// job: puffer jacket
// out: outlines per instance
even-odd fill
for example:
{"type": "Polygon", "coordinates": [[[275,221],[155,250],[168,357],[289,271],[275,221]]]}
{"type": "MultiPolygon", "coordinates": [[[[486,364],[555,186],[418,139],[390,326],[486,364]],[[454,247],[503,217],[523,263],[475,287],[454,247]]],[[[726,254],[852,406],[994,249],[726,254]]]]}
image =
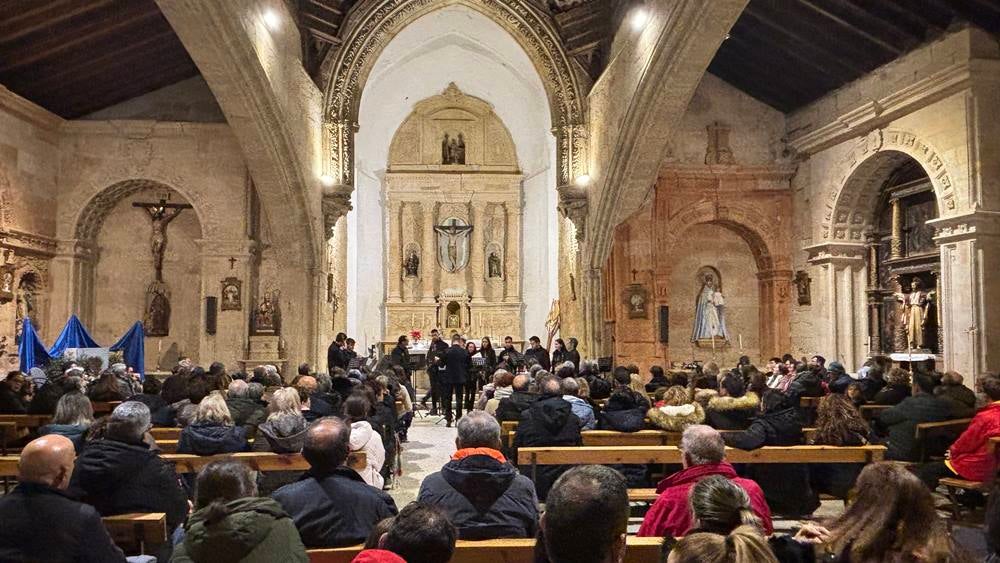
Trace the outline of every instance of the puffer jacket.
{"type": "Polygon", "coordinates": [[[760,400],[756,393],[748,392],[741,397],[736,398],[728,396],[717,396],[710,399],[705,410],[705,419],[707,424],[719,430],[743,430],[749,427],[751,421],[758,411],[760,400]]]}
{"type": "Polygon", "coordinates": [[[484,448],[472,448],[458,451],[440,472],[431,474],[422,481],[417,501],[441,508],[458,530],[459,538],[465,540],[482,540],[502,538],[535,538],[538,519],[538,503],[533,482],[521,474],[496,450],[484,448]]]}
{"type": "Polygon", "coordinates": [[[177,452],[205,456],[246,451],[248,447],[245,428],[237,426],[232,426],[215,423],[192,423],[182,430],[178,441],[177,452]]]}
{"type": "Polygon", "coordinates": [[[954,417],[954,402],[926,393],[921,393],[904,399],[900,403],[881,412],[877,420],[877,428],[888,435],[886,458],[899,461],[919,461],[919,446],[915,436],[917,424],[944,421],[954,417]]]}
{"type": "Polygon", "coordinates": [[[292,520],[277,502],[269,498],[249,497],[231,501],[225,504],[226,515],[218,521],[209,521],[211,507],[204,508],[193,513],[185,526],[185,538],[176,546],[170,561],[178,563],[262,563],[275,561],[307,563],[309,559],[299,534],[292,520]]]}
{"type": "Polygon", "coordinates": [[[512,391],[511,395],[505,399],[501,399],[496,410],[496,418],[500,421],[516,421],[520,419],[523,412],[530,408],[539,398],[538,394],[532,393],[525,391],[512,391]]]}
{"type": "Polygon", "coordinates": [[[351,424],[350,451],[365,451],[367,458],[367,466],[359,473],[366,483],[381,490],[384,484],[384,478],[380,473],[386,458],[386,453],[382,438],[367,421],[358,421],[351,424]]]}
{"type": "Polygon", "coordinates": [[[89,429],[89,425],[51,424],[40,427],[38,431],[39,436],[51,434],[56,434],[61,435],[69,439],[73,442],[77,454],[79,454],[84,446],[86,435],[89,429]]]}
{"type": "MultiPolygon", "coordinates": [[[[523,413],[514,438],[512,459],[517,459],[517,449],[521,447],[542,446],[580,446],[582,442],[578,418],[573,414],[571,405],[560,396],[545,396],[532,404],[530,408],[523,413]]],[[[555,480],[572,466],[547,465],[538,467],[534,479],[535,486],[539,499],[543,501],[555,480]]],[[[521,472],[531,475],[531,465],[518,466],[521,472]]]]}
{"type": "Polygon", "coordinates": [[[598,428],[605,430],[613,430],[621,432],[636,432],[645,428],[645,419],[649,404],[647,399],[630,390],[620,390],[614,392],[608,400],[604,408],[600,414],[598,428]]]}
{"type": "MultiPolygon", "coordinates": [[[[252,450],[258,452],[268,451],[281,454],[301,453],[308,425],[302,416],[283,414],[268,420],[259,426],[252,450]]],[[[268,471],[260,474],[258,480],[258,491],[261,496],[267,496],[282,486],[295,482],[301,477],[303,471],[268,471]]]]}
{"type": "Polygon", "coordinates": [[[949,448],[950,456],[949,465],[964,479],[979,481],[988,481],[996,472],[996,461],[989,453],[989,439],[1000,435],[1000,403],[993,402],[982,409],[977,413],[967,428],[949,448]]]}
{"type": "Polygon", "coordinates": [[[651,423],[661,429],[672,432],[681,432],[688,426],[702,423],[705,419],[705,412],[701,405],[696,402],[678,406],[668,406],[656,407],[649,409],[647,415],[651,423]]]}

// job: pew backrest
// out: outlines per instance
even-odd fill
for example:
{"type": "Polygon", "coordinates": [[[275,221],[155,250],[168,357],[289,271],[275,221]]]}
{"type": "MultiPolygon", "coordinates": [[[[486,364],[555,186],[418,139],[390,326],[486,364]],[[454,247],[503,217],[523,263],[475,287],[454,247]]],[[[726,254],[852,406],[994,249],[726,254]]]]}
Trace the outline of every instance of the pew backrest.
{"type": "Polygon", "coordinates": [[[104,517],[102,520],[113,542],[126,553],[135,553],[144,554],[163,544],[168,541],[165,513],[135,513],[104,517]]]}

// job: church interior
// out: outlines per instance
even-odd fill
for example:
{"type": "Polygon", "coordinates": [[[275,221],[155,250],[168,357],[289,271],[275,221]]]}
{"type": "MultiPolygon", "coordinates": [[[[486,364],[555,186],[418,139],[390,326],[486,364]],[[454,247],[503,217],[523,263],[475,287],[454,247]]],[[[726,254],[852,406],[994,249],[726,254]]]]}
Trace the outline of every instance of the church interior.
{"type": "MultiPolygon", "coordinates": [[[[22,0],[0,4],[0,344],[1,520],[38,483],[98,509],[113,542],[102,560],[151,555],[162,561],[213,561],[211,537],[198,498],[200,484],[232,458],[255,471],[253,494],[293,521],[288,545],[248,547],[243,560],[350,561],[365,547],[396,554],[369,561],[700,561],[718,546],[701,535],[736,537],[762,550],[742,561],[798,561],[778,547],[778,536],[826,560],[972,561],[1000,555],[1000,504],[993,506],[1000,424],[1000,295],[1000,166],[1000,0],[22,0]],[[351,468],[393,508],[381,535],[323,541],[268,473],[320,481],[316,445],[347,424],[351,468]],[[194,504],[179,517],[157,504],[113,508],[80,483],[90,443],[113,441],[112,427],[136,416],[148,422],[140,440],[194,504]],[[717,443],[731,483],[751,481],[752,525],[711,531],[692,501],[665,493],[717,443]],[[446,471],[477,456],[498,459],[514,480],[497,504],[528,478],[531,526],[513,533],[478,499],[456,514],[446,471]],[[919,526],[900,507],[869,521],[896,528],[864,553],[852,527],[866,508],[866,485],[889,489],[914,480],[928,509],[919,526]],[[409,556],[394,533],[403,517],[443,522],[451,535],[446,555],[409,556]],[[574,555],[552,522],[572,512],[572,481],[588,477],[605,483],[575,537],[589,548],[574,555]],[[622,530],[595,517],[617,479],[628,483],[622,530]],[[76,426],[65,484],[36,466],[59,456],[65,426],[76,426]],[[275,449],[270,425],[286,415],[303,419],[294,450],[275,449]],[[232,449],[200,449],[201,425],[244,431],[232,449]],[[670,497],[682,499],[672,527],[655,526],[670,497]],[[377,452],[355,443],[366,430],[382,441],[377,452]],[[79,395],[89,416],[62,418],[79,395]],[[621,425],[615,409],[638,412],[635,426],[621,425]],[[498,443],[470,445],[471,437],[497,431],[498,443]],[[938,528],[931,539],[909,541],[906,533],[938,528]],[[745,417],[718,405],[744,401],[745,417]]],[[[0,529],[0,560],[38,560],[38,545],[0,529]]]]}

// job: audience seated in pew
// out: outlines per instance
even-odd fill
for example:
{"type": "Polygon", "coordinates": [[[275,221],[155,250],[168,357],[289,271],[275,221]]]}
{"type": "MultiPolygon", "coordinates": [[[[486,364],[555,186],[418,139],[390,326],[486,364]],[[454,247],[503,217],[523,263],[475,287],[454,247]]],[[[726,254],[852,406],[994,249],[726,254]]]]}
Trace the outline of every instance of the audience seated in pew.
{"type": "Polygon", "coordinates": [[[65,491],[74,472],[74,445],[67,437],[53,434],[33,440],[23,449],[18,465],[18,485],[11,492],[0,497],[0,561],[71,561],[99,563],[125,561],[125,557],[119,548],[115,546],[101,520],[101,515],[91,506],[73,500],[65,491]]]}
{"type": "Polygon", "coordinates": [[[517,472],[500,451],[500,425],[493,417],[482,411],[473,411],[461,418],[457,425],[456,452],[441,471],[427,476],[421,484],[417,501],[440,508],[457,528],[459,539],[476,540],[535,537],[538,519],[538,501],[532,481],[517,472]]]}
{"type": "Polygon", "coordinates": [[[102,516],[141,512],[163,512],[167,514],[168,529],[172,530],[182,523],[187,513],[187,498],[171,465],[159,457],[143,439],[150,426],[150,411],[143,403],[128,401],[118,405],[106,420],[103,436],[88,442],[77,459],[70,484],[70,493],[96,508],[102,516]]]}
{"type": "Polygon", "coordinates": [[[368,398],[364,393],[355,393],[348,398],[345,404],[345,421],[351,425],[350,438],[350,451],[364,451],[367,456],[367,466],[360,474],[364,481],[371,486],[382,490],[384,479],[380,472],[386,459],[386,451],[380,434],[374,430],[371,424],[367,419],[372,408],[368,398]]]}
{"type": "Polygon", "coordinates": [[[245,563],[284,561],[306,563],[308,559],[303,543],[293,521],[277,502],[269,498],[258,496],[254,471],[239,461],[214,461],[203,468],[197,477],[194,511],[183,528],[183,535],[176,544],[170,561],[176,563],[213,563],[223,561],[238,561],[245,563]]]}
{"type": "MultiPolygon", "coordinates": [[[[299,394],[296,389],[289,387],[274,391],[268,409],[270,411],[266,420],[258,427],[252,450],[258,452],[271,452],[283,454],[301,453],[306,434],[308,424],[300,412],[299,394]]],[[[302,473],[293,471],[267,472],[259,476],[259,491],[261,495],[269,495],[279,488],[298,480],[302,473]]]]}
{"type": "Polygon", "coordinates": [[[734,371],[724,375],[720,381],[718,395],[709,399],[705,411],[705,423],[719,430],[742,430],[746,429],[759,408],[760,397],[752,391],[747,391],[741,374],[734,371]]]}
{"type": "Polygon", "coordinates": [[[250,384],[242,380],[233,380],[228,387],[226,395],[226,404],[235,425],[247,428],[248,435],[253,435],[250,429],[256,429],[268,416],[266,405],[250,397],[250,384]]]}
{"type": "Polygon", "coordinates": [[[90,399],[78,391],[74,391],[65,394],[59,399],[54,416],[51,423],[39,428],[37,433],[41,436],[52,434],[62,435],[71,440],[78,454],[83,448],[87,432],[94,423],[93,407],[90,399]]]}
{"type": "MultiPolygon", "coordinates": [[[[54,379],[49,379],[36,391],[27,409],[27,414],[42,414],[53,415],[59,399],[66,393],[73,391],[81,391],[82,383],[79,376],[73,374],[78,372],[68,370],[54,379]]],[[[29,370],[35,375],[34,380],[39,373],[44,374],[40,367],[29,370]]]]}
{"type": "Polygon", "coordinates": [[[580,385],[573,376],[562,378],[562,398],[571,404],[572,413],[579,419],[581,430],[592,430],[596,428],[597,422],[593,407],[583,398],[579,395],[580,391],[580,385]]]}
{"type": "Polygon", "coordinates": [[[603,430],[612,430],[622,432],[635,432],[644,428],[646,415],[651,405],[644,391],[636,391],[632,374],[626,368],[618,367],[614,373],[614,388],[604,407],[599,414],[597,428],[603,430]]]}
{"type": "Polygon", "coordinates": [[[897,405],[912,394],[912,385],[909,373],[903,369],[897,368],[892,368],[885,377],[885,385],[867,401],[877,405],[897,405]]]}
{"type": "Polygon", "coordinates": [[[87,395],[92,401],[99,402],[105,402],[122,401],[132,394],[126,395],[120,386],[117,376],[111,370],[106,370],[100,376],[97,381],[87,387],[87,395]]]}
{"type": "Polygon", "coordinates": [[[984,392],[991,402],[974,416],[968,427],[949,448],[944,461],[923,464],[915,469],[916,473],[932,491],[937,488],[939,479],[946,477],[958,477],[965,480],[981,482],[991,481],[995,477],[997,470],[997,453],[990,448],[989,439],[1000,436],[1000,377],[989,374],[980,378],[980,384],[984,392]]]}
{"type": "Polygon", "coordinates": [[[579,375],[587,381],[590,389],[590,398],[594,401],[604,400],[609,398],[612,390],[612,383],[605,376],[600,373],[598,362],[591,360],[582,360],[581,362],[579,375]]]}
{"type": "Polygon", "coordinates": [[[658,389],[665,387],[670,387],[672,384],[670,380],[665,376],[664,370],[661,366],[653,365],[649,370],[651,378],[649,382],[645,384],[645,391],[648,393],[653,393],[658,389]]]}
{"type": "Polygon", "coordinates": [[[348,546],[362,543],[368,536],[373,526],[384,518],[396,515],[397,511],[395,503],[389,495],[367,484],[357,472],[345,466],[349,453],[351,428],[338,418],[329,417],[316,421],[307,429],[302,452],[311,467],[300,480],[276,490],[272,496],[292,517],[305,545],[311,548],[348,546]]]}
{"type": "Polygon", "coordinates": [[[662,398],[643,415],[649,418],[650,423],[663,430],[671,432],[681,432],[688,426],[702,423],[705,419],[705,411],[700,403],[692,400],[687,389],[677,386],[673,386],[666,389],[662,394],[662,398]]]}
{"type": "MultiPolygon", "coordinates": [[[[515,460],[517,448],[535,446],[578,446],[582,444],[579,420],[572,412],[572,406],[561,396],[561,381],[555,376],[549,375],[543,377],[540,382],[541,397],[536,401],[522,414],[515,437],[513,447],[513,456],[515,460]]],[[[568,467],[555,465],[538,468],[535,486],[539,500],[544,502],[549,489],[555,481],[568,467]]],[[[521,467],[522,472],[526,469],[521,467]]]]}
{"type": "Polygon", "coordinates": [[[11,371],[0,384],[0,414],[27,414],[29,405],[32,399],[30,392],[30,385],[24,376],[20,371],[11,371]]]}
{"type": "MultiPolygon", "coordinates": [[[[802,421],[799,408],[799,397],[794,395],[788,396],[776,390],[770,390],[763,395],[759,414],[745,431],[725,434],[724,438],[727,445],[744,450],[754,450],[764,446],[789,446],[803,444],[802,421]]],[[[820,505],[818,495],[812,490],[809,480],[809,466],[801,464],[749,464],[740,471],[742,475],[757,482],[763,490],[768,504],[775,513],[791,516],[808,516],[820,505]]]]}
{"type": "Polygon", "coordinates": [[[205,456],[244,451],[248,450],[248,445],[245,427],[235,426],[223,396],[219,391],[214,391],[198,404],[193,418],[190,424],[183,428],[178,441],[177,453],[205,456]]]}
{"type": "Polygon", "coordinates": [[[151,412],[151,418],[152,424],[156,427],[171,427],[175,425],[175,413],[161,396],[162,384],[156,377],[150,376],[145,379],[142,384],[142,393],[136,394],[130,400],[140,402],[147,405],[151,412]]]}
{"type": "Polygon", "coordinates": [[[516,421],[520,420],[522,413],[526,411],[533,403],[539,399],[539,394],[529,391],[530,378],[526,375],[521,374],[514,377],[512,381],[512,392],[509,397],[500,400],[496,410],[496,416],[499,421],[516,421]]]}
{"type": "Polygon", "coordinates": [[[957,418],[953,403],[933,394],[934,382],[930,376],[919,372],[913,374],[911,396],[906,397],[898,404],[880,413],[877,419],[876,430],[887,437],[887,459],[903,461],[918,461],[918,446],[916,438],[916,426],[921,423],[936,422],[957,418]]]}
{"type": "Polygon", "coordinates": [[[949,371],[943,374],[940,384],[934,390],[934,395],[953,401],[957,406],[955,412],[962,414],[961,418],[968,416],[972,416],[975,412],[977,404],[976,392],[964,385],[964,379],[962,375],[953,371],[949,371]]]}
{"type": "Polygon", "coordinates": [[[638,531],[639,537],[684,536],[694,525],[688,503],[689,491],[698,481],[710,475],[717,475],[730,480],[744,490],[750,499],[755,514],[765,532],[770,534],[772,530],[770,509],[760,486],[752,480],[739,477],[735,469],[725,459],[725,444],[718,430],[702,425],[692,425],[684,431],[680,446],[683,456],[683,470],[663,479],[657,486],[658,497],[647,513],[638,531]]]}
{"type": "MultiPolygon", "coordinates": [[[[831,387],[836,391],[822,399],[817,409],[816,427],[809,442],[813,445],[846,446],[862,446],[868,444],[870,428],[860,413],[842,391],[843,382],[836,380],[831,387]]],[[[817,493],[833,495],[838,498],[846,499],[858,475],[863,468],[863,464],[816,464],[809,467],[810,478],[812,486],[817,493]]]]}

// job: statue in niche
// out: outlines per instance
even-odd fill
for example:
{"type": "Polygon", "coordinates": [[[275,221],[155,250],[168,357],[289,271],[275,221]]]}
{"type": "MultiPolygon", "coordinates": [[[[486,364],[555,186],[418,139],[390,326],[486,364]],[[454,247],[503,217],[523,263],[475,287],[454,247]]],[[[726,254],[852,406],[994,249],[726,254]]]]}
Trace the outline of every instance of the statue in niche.
{"type": "Polygon", "coordinates": [[[165,285],[160,282],[153,282],[147,290],[147,308],[144,323],[144,329],[147,336],[160,337],[164,337],[169,335],[169,330],[171,311],[171,306],[168,293],[165,285]]]}
{"type": "Polygon", "coordinates": [[[252,324],[254,334],[259,335],[275,335],[280,334],[280,314],[276,298],[278,293],[274,291],[274,296],[270,293],[265,293],[261,302],[253,313],[252,324]]]}
{"type": "Polygon", "coordinates": [[[35,274],[30,272],[23,275],[18,284],[15,309],[15,342],[19,344],[23,327],[23,319],[26,317],[34,319],[35,307],[35,294],[38,289],[38,280],[35,274]]]}
{"type": "Polygon", "coordinates": [[[411,248],[408,251],[403,263],[405,277],[412,278],[418,277],[419,273],[420,259],[415,250],[411,248]]]}
{"type": "Polygon", "coordinates": [[[929,306],[934,297],[934,292],[922,292],[922,281],[918,278],[914,278],[911,283],[911,293],[896,293],[895,298],[902,306],[900,322],[905,335],[908,349],[925,349],[924,337],[928,318],[929,306]]]}
{"type": "Polygon", "coordinates": [[[699,270],[698,278],[701,283],[701,287],[696,299],[695,320],[692,341],[696,342],[702,340],[714,340],[720,338],[724,341],[729,340],[724,314],[725,302],[722,292],[721,280],[717,270],[711,267],[704,267],[699,270]]]}
{"type": "Polygon", "coordinates": [[[501,263],[497,250],[493,250],[488,257],[488,278],[502,278],[501,263]]]}
{"type": "Polygon", "coordinates": [[[442,164],[449,165],[456,164],[465,165],[465,157],[466,147],[463,133],[459,132],[457,137],[452,137],[446,132],[442,142],[442,164]]]}

